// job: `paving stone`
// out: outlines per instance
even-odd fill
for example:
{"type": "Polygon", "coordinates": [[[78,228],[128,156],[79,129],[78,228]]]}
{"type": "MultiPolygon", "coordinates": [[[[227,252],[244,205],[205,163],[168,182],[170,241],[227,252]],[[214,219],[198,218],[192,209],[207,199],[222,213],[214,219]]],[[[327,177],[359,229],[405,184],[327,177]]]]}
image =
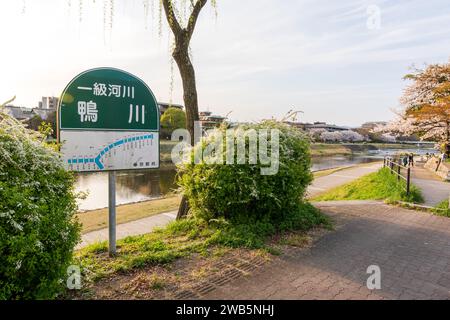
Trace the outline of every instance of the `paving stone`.
{"type": "Polygon", "coordinates": [[[315,204],[336,221],[339,228],[323,236],[305,254],[305,249],[290,250],[288,258],[281,256],[268,264],[264,264],[243,281],[238,278],[230,281],[226,286],[208,293],[201,297],[207,299],[365,299],[450,299],[450,219],[396,207],[392,207],[380,202],[339,202],[319,203],[315,204]],[[366,288],[367,267],[374,264],[381,267],[381,290],[370,290],[366,288]]]}

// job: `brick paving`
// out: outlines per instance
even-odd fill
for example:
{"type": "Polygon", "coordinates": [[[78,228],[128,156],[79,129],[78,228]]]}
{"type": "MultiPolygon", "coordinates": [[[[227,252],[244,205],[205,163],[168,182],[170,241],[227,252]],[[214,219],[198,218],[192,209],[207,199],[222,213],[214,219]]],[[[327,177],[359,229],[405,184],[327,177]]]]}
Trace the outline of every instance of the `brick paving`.
{"type": "Polygon", "coordinates": [[[206,299],[450,299],[450,219],[386,205],[380,202],[368,201],[339,202],[317,203],[316,205],[336,221],[336,229],[317,240],[311,249],[294,249],[274,260],[248,277],[241,277],[202,296],[206,299]],[[365,284],[369,276],[366,272],[369,265],[378,265],[381,269],[381,290],[368,290],[365,284]]]}

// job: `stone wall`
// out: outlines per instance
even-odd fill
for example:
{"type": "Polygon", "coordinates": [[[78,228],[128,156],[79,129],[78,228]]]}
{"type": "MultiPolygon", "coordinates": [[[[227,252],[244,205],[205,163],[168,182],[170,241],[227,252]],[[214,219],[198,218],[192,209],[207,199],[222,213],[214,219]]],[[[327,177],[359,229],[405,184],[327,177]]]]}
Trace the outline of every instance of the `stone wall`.
{"type": "Polygon", "coordinates": [[[430,171],[434,172],[436,174],[445,180],[450,181],[450,165],[447,163],[441,163],[438,168],[439,161],[439,159],[435,157],[432,158],[431,158],[425,163],[424,167],[430,171]],[[437,172],[436,170],[437,166],[438,167],[437,172]]]}

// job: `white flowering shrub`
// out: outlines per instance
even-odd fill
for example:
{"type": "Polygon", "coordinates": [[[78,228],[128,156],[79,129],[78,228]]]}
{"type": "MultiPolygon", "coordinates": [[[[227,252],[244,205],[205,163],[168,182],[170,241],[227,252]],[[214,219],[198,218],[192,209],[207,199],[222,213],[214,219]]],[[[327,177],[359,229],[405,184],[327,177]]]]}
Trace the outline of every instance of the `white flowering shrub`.
{"type": "Polygon", "coordinates": [[[79,225],[74,219],[76,208],[76,199],[73,189],[74,176],[64,169],[57,153],[44,145],[37,134],[28,130],[19,122],[2,112],[0,107],[0,284],[0,299],[42,299],[53,298],[65,284],[66,270],[71,261],[73,250],[79,238],[79,225]]]}
{"type": "MultiPolygon", "coordinates": [[[[258,124],[246,125],[239,128],[243,131],[253,129],[258,132],[262,129],[279,129],[279,165],[278,172],[273,175],[263,175],[260,170],[263,166],[259,160],[256,164],[235,164],[230,164],[184,163],[179,168],[179,183],[183,193],[188,200],[194,216],[207,220],[222,218],[232,222],[252,224],[264,221],[278,229],[308,228],[323,221],[323,217],[311,206],[304,199],[306,189],[312,180],[311,168],[310,146],[309,141],[305,134],[299,130],[284,124],[273,121],[266,121],[258,124]]],[[[191,155],[192,160],[198,149],[206,150],[213,143],[218,135],[210,134],[203,142],[196,145],[191,155]]],[[[225,155],[229,146],[224,141],[223,146],[225,155]]],[[[249,150],[249,141],[246,139],[246,149],[249,150]]],[[[235,141],[233,150],[238,149],[235,141]]]]}

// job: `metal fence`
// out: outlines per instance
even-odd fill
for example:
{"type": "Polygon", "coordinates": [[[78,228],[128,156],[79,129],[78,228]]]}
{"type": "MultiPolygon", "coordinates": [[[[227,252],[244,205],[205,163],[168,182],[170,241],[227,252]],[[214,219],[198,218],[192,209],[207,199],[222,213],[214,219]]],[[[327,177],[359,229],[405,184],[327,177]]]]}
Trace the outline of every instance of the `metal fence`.
{"type": "Polygon", "coordinates": [[[402,179],[406,181],[406,185],[405,189],[408,196],[410,194],[411,178],[411,168],[403,165],[400,163],[400,159],[396,161],[396,160],[390,157],[385,157],[383,167],[388,167],[390,170],[391,174],[396,174],[399,182],[401,178],[402,179]]]}

